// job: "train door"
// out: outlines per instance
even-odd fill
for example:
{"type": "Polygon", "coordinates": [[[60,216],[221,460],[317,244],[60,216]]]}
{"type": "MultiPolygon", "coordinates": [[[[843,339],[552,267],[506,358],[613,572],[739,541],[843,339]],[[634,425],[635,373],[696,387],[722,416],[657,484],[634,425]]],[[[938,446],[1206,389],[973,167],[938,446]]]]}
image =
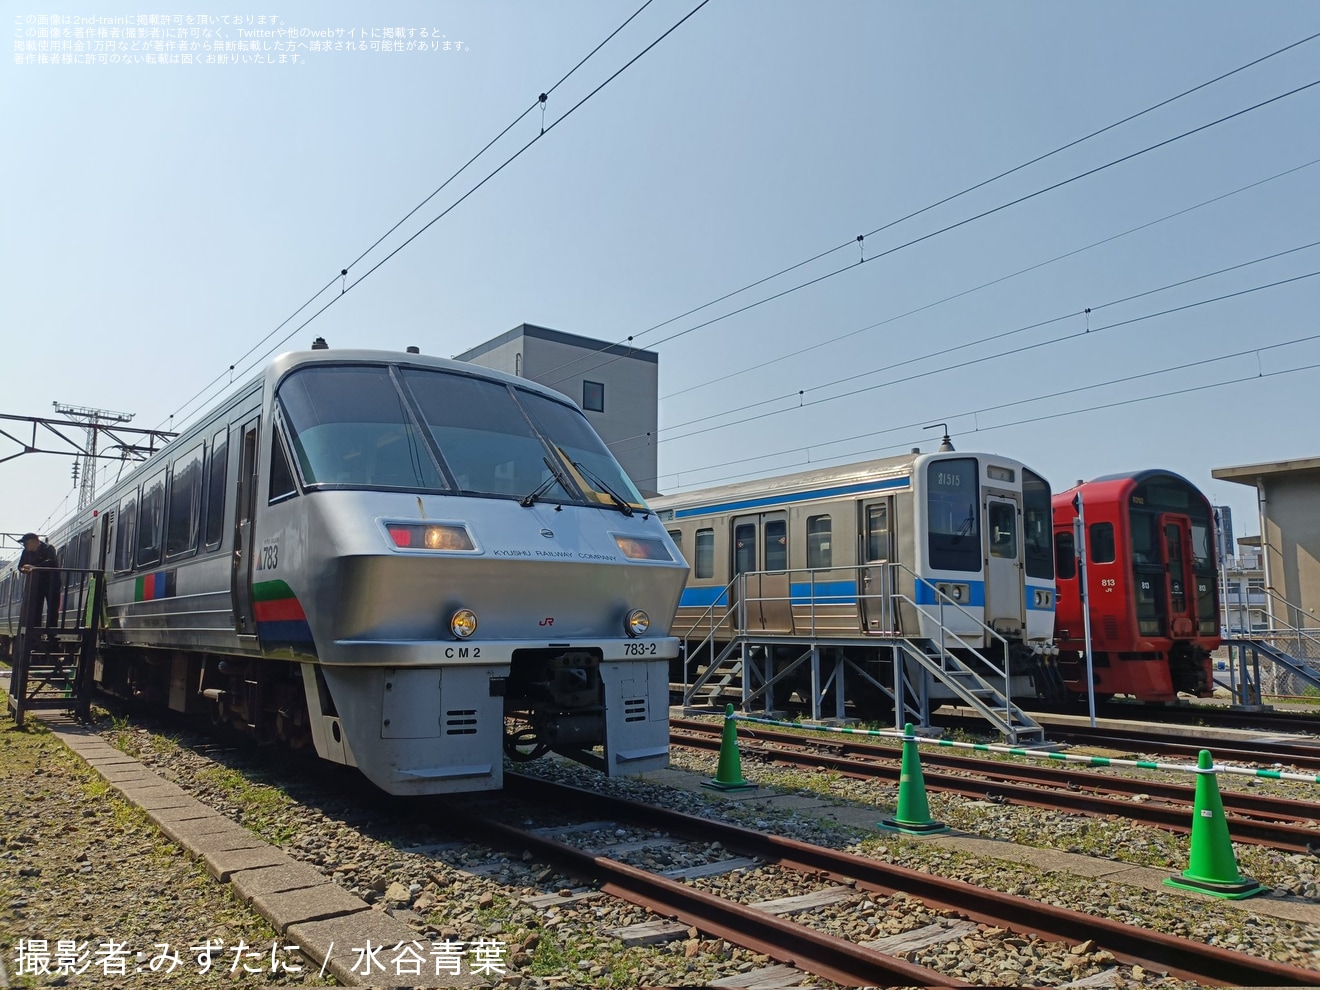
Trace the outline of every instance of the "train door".
{"type": "Polygon", "coordinates": [[[894,591],[892,566],[893,554],[891,499],[859,502],[859,603],[859,615],[863,632],[877,634],[897,631],[899,623],[892,596],[894,591]]]}
{"type": "Polygon", "coordinates": [[[1168,618],[1168,635],[1174,638],[1189,638],[1195,636],[1197,629],[1195,601],[1196,595],[1192,593],[1193,577],[1191,572],[1190,533],[1190,518],[1184,515],[1172,514],[1161,514],[1159,521],[1167,583],[1166,614],[1168,618]]]}
{"type": "MultiPolygon", "coordinates": [[[[748,631],[788,633],[792,631],[787,551],[788,547],[786,512],[776,512],[736,517],[732,520],[733,576],[747,574],[745,603],[748,631]]],[[[739,593],[735,584],[734,594],[739,593]]]]}
{"type": "Polygon", "coordinates": [[[241,431],[240,457],[235,488],[235,530],[231,572],[231,587],[236,633],[241,636],[255,636],[255,625],[252,609],[251,585],[255,552],[252,547],[254,508],[256,504],[257,481],[259,416],[243,424],[241,431]]]}
{"type": "Polygon", "coordinates": [[[987,496],[985,500],[987,552],[985,578],[985,624],[1002,633],[1020,633],[1025,626],[1023,592],[1023,572],[1021,560],[1021,543],[1018,523],[1020,513],[1017,501],[997,496],[987,496]]]}

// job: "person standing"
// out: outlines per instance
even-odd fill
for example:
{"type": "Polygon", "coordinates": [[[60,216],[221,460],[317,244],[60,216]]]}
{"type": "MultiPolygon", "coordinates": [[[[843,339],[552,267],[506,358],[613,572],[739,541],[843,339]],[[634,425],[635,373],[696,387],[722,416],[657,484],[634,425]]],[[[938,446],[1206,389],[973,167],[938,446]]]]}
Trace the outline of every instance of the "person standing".
{"type": "Polygon", "coordinates": [[[34,575],[29,579],[31,587],[26,624],[30,627],[40,621],[44,601],[48,641],[53,639],[57,620],[61,585],[57,552],[54,547],[43,541],[34,533],[25,533],[21,541],[24,548],[18,563],[20,572],[34,575]]]}

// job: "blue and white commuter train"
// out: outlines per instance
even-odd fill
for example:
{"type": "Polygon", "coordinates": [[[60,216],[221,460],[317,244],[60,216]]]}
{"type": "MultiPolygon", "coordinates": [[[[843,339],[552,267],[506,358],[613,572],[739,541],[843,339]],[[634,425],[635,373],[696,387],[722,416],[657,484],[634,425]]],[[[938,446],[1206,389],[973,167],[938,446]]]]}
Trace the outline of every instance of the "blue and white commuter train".
{"type": "MultiPolygon", "coordinates": [[[[558,393],[514,376],[413,353],[323,349],[287,354],[52,534],[63,566],[99,568],[105,573],[107,610],[99,637],[96,681],[103,690],[233,722],[267,739],[314,745],[321,758],[355,767],[391,794],[419,794],[499,788],[503,756],[526,759],[554,749],[615,776],[660,767],[668,760],[667,669],[679,646],[669,630],[688,568],[663,527],[577,407],[558,393]]],[[[5,633],[14,634],[18,606],[12,562],[0,598],[5,633]]]]}
{"type": "Polygon", "coordinates": [[[651,499],[651,504],[693,565],[673,629],[690,644],[701,641],[702,630],[718,630],[720,613],[734,615],[716,641],[738,628],[761,643],[779,643],[787,658],[800,655],[802,643],[822,643],[863,665],[885,684],[895,641],[941,643],[953,652],[975,652],[1013,673],[1013,695],[1051,694],[1055,595],[1050,488],[1044,479],[1017,460],[997,454],[955,452],[948,443],[940,452],[909,454],[651,499]]]}

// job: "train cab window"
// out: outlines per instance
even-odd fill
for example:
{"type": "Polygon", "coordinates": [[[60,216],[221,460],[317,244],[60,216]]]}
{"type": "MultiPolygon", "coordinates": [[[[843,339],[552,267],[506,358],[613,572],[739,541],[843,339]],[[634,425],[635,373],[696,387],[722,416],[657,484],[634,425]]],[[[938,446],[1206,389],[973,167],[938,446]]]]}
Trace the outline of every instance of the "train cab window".
{"type": "Polygon", "coordinates": [[[1116,551],[1113,524],[1108,522],[1090,524],[1089,530],[1089,560],[1093,563],[1112,563],[1116,558],[1116,551]]]}
{"type": "Polygon", "coordinates": [[[1055,534],[1055,558],[1057,562],[1057,577],[1061,580],[1070,580],[1076,576],[1076,566],[1075,545],[1073,533],[1065,531],[1055,534]]]}
{"type": "Polygon", "coordinates": [[[196,550],[199,533],[199,522],[202,488],[203,446],[199,445],[174,460],[170,486],[166,527],[165,552],[167,558],[181,555],[196,550]]]}
{"type": "Polygon", "coordinates": [[[978,477],[977,461],[973,458],[955,458],[932,461],[927,467],[927,514],[929,565],[934,570],[980,571],[982,567],[978,477]]]}
{"type": "Polygon", "coordinates": [[[824,569],[832,566],[832,523],[830,515],[816,515],[808,518],[806,526],[807,554],[807,567],[814,569],[824,569]]]}
{"type": "Polygon", "coordinates": [[[987,508],[987,520],[990,533],[989,555],[998,558],[1016,560],[1018,555],[1016,526],[1017,520],[1017,508],[1014,503],[1008,502],[990,501],[987,508]]]}
{"type": "Polygon", "coordinates": [[[268,501],[272,504],[297,495],[297,487],[280,435],[280,430],[271,430],[272,444],[268,501]]]}
{"type": "MultiPolygon", "coordinates": [[[[431,490],[447,488],[387,366],[326,366],[303,368],[281,382],[277,395],[290,434],[291,446],[306,485],[431,490]]],[[[484,410],[478,405],[469,414],[479,420],[484,410]]],[[[533,483],[519,493],[531,491],[533,483]]],[[[539,457],[536,462],[544,473],[539,457]]]]}
{"type": "Polygon", "coordinates": [[[207,481],[205,530],[204,535],[205,546],[209,550],[217,548],[222,540],[228,456],[227,441],[228,432],[227,428],[216,433],[212,441],[207,481]]]}
{"type": "Polygon", "coordinates": [[[699,529],[695,535],[695,578],[710,578],[714,576],[714,529],[699,529]]]}
{"type": "Polygon", "coordinates": [[[163,514],[165,498],[165,474],[161,471],[143,484],[138,513],[136,567],[155,566],[161,559],[163,528],[163,514]]]}
{"type": "Polygon", "coordinates": [[[788,553],[786,527],[786,519],[772,519],[766,521],[763,528],[764,538],[764,570],[772,572],[785,572],[788,567],[788,553]]]}
{"type": "Polygon", "coordinates": [[[1023,545],[1026,576],[1051,580],[1054,576],[1054,565],[1051,549],[1052,519],[1051,494],[1047,483],[1039,476],[1025,468],[1022,475],[1023,495],[1023,545]]]}

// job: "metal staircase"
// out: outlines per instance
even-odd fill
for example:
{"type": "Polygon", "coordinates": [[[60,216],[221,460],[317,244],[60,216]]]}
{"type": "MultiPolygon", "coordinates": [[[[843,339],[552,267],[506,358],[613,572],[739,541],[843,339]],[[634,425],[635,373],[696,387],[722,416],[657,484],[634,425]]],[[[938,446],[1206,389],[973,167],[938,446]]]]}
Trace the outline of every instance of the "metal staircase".
{"type": "Polygon", "coordinates": [[[814,595],[818,581],[829,585],[829,571],[842,570],[856,576],[857,568],[834,568],[788,575],[788,599],[749,594],[762,572],[738,574],[688,628],[674,630],[682,638],[685,669],[683,700],[684,708],[721,707],[728,689],[739,685],[743,710],[757,706],[773,712],[776,689],[807,694],[813,721],[824,717],[827,698],[833,696],[833,718],[844,719],[845,680],[886,700],[898,728],[909,722],[929,726],[931,684],[938,683],[980,715],[1012,744],[1044,742],[1044,730],[1009,697],[1009,674],[950,627],[945,615],[957,616],[963,628],[974,627],[977,640],[998,641],[1006,658],[1010,654],[1003,636],[982,623],[942,591],[901,564],[885,564],[889,570],[876,593],[864,596],[814,595]],[[938,638],[915,640],[897,630],[900,605],[936,621],[938,638]],[[783,613],[787,604],[795,616],[790,631],[766,632],[748,619],[769,602],[783,613]],[[892,660],[892,681],[882,682],[852,657],[887,650],[892,660]],[[921,605],[898,590],[903,575],[936,596],[937,605],[921,605]],[[840,628],[840,608],[854,608],[851,629],[840,628]],[[883,616],[879,628],[864,625],[862,613],[883,616]],[[804,688],[804,665],[809,676],[810,689],[804,688]],[[832,623],[824,618],[832,605],[832,623]]]}
{"type": "Polygon", "coordinates": [[[9,713],[21,729],[27,711],[48,709],[67,710],[85,718],[90,712],[98,621],[102,611],[104,584],[101,572],[74,568],[58,569],[62,597],[54,624],[38,624],[46,615],[40,610],[44,604],[33,593],[35,582],[31,573],[26,581],[20,615],[26,618],[20,623],[13,653],[8,703],[9,713]]]}

